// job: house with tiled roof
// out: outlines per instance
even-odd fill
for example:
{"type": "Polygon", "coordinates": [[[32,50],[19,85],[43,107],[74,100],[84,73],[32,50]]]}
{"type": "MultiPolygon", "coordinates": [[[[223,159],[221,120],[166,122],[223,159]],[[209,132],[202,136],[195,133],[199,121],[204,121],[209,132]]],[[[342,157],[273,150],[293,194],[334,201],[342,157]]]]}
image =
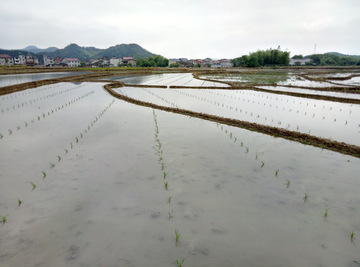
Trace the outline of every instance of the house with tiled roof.
{"type": "Polygon", "coordinates": [[[13,57],[9,56],[11,55],[5,54],[0,54],[0,65],[7,65],[9,66],[14,65],[14,61],[13,57]]]}
{"type": "Polygon", "coordinates": [[[70,67],[79,67],[80,65],[80,60],[76,58],[64,58],[61,62],[68,65],[70,67]]]}

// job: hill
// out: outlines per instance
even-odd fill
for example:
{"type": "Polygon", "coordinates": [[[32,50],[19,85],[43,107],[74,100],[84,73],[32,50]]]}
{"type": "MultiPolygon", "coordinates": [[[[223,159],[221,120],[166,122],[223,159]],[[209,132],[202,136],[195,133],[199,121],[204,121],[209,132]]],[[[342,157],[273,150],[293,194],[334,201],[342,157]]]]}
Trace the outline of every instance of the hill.
{"type": "Polygon", "coordinates": [[[91,58],[97,58],[105,56],[111,57],[115,56],[116,57],[132,56],[136,58],[140,56],[143,58],[156,55],[144,49],[140,46],[136,44],[123,44],[110,47],[106,49],[100,49],[93,47],[81,47],[76,44],[71,44],[62,49],[60,49],[53,52],[42,52],[37,54],[42,55],[46,55],[52,57],[73,58],[77,58],[80,60],[88,60],[91,58]]]}
{"type": "Polygon", "coordinates": [[[35,46],[28,46],[22,49],[18,49],[21,50],[33,53],[48,52],[53,52],[59,49],[55,47],[51,47],[44,49],[39,48],[35,46]]]}
{"type": "Polygon", "coordinates": [[[351,57],[360,58],[360,55],[349,55],[343,54],[336,52],[329,52],[326,54],[331,54],[336,55],[342,57],[351,57]]]}

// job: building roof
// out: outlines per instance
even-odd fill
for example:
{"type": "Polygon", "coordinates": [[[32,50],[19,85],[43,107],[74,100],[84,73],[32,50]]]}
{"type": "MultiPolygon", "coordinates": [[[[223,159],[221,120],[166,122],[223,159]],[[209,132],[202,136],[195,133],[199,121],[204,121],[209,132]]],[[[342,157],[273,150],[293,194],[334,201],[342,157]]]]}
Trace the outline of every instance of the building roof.
{"type": "Polygon", "coordinates": [[[213,61],[213,64],[220,64],[220,60],[215,60],[217,61],[213,61]]]}
{"type": "Polygon", "coordinates": [[[168,59],[171,61],[175,62],[179,62],[181,60],[179,59],[168,59]]]}
{"type": "Polygon", "coordinates": [[[123,60],[133,60],[133,57],[123,57],[123,60]]]}
{"type": "Polygon", "coordinates": [[[79,59],[75,58],[64,58],[64,60],[71,61],[81,61],[79,59]]]}
{"type": "Polygon", "coordinates": [[[187,58],[180,58],[180,61],[185,62],[189,61],[188,60],[187,58]]]}
{"type": "Polygon", "coordinates": [[[12,58],[10,55],[6,54],[0,54],[0,58],[12,58]]]}

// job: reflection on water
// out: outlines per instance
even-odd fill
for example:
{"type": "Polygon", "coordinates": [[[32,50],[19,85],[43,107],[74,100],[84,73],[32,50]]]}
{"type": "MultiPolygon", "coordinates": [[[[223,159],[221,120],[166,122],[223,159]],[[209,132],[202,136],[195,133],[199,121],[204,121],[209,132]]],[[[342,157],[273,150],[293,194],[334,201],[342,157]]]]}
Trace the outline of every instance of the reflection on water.
{"type": "Polygon", "coordinates": [[[40,73],[24,74],[4,75],[0,75],[0,87],[10,86],[11,85],[29,82],[41,80],[46,79],[52,79],[71,76],[81,75],[89,73],[90,72],[60,72],[56,73],[52,72],[53,73],[40,73]]]}

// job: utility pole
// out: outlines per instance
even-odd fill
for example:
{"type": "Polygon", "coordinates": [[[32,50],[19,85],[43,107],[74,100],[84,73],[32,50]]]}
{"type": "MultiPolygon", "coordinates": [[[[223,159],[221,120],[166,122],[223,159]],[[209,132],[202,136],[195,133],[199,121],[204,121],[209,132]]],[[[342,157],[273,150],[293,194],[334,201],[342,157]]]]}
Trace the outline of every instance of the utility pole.
{"type": "Polygon", "coordinates": [[[316,43],[314,46],[314,54],[316,54],[316,43]]]}

